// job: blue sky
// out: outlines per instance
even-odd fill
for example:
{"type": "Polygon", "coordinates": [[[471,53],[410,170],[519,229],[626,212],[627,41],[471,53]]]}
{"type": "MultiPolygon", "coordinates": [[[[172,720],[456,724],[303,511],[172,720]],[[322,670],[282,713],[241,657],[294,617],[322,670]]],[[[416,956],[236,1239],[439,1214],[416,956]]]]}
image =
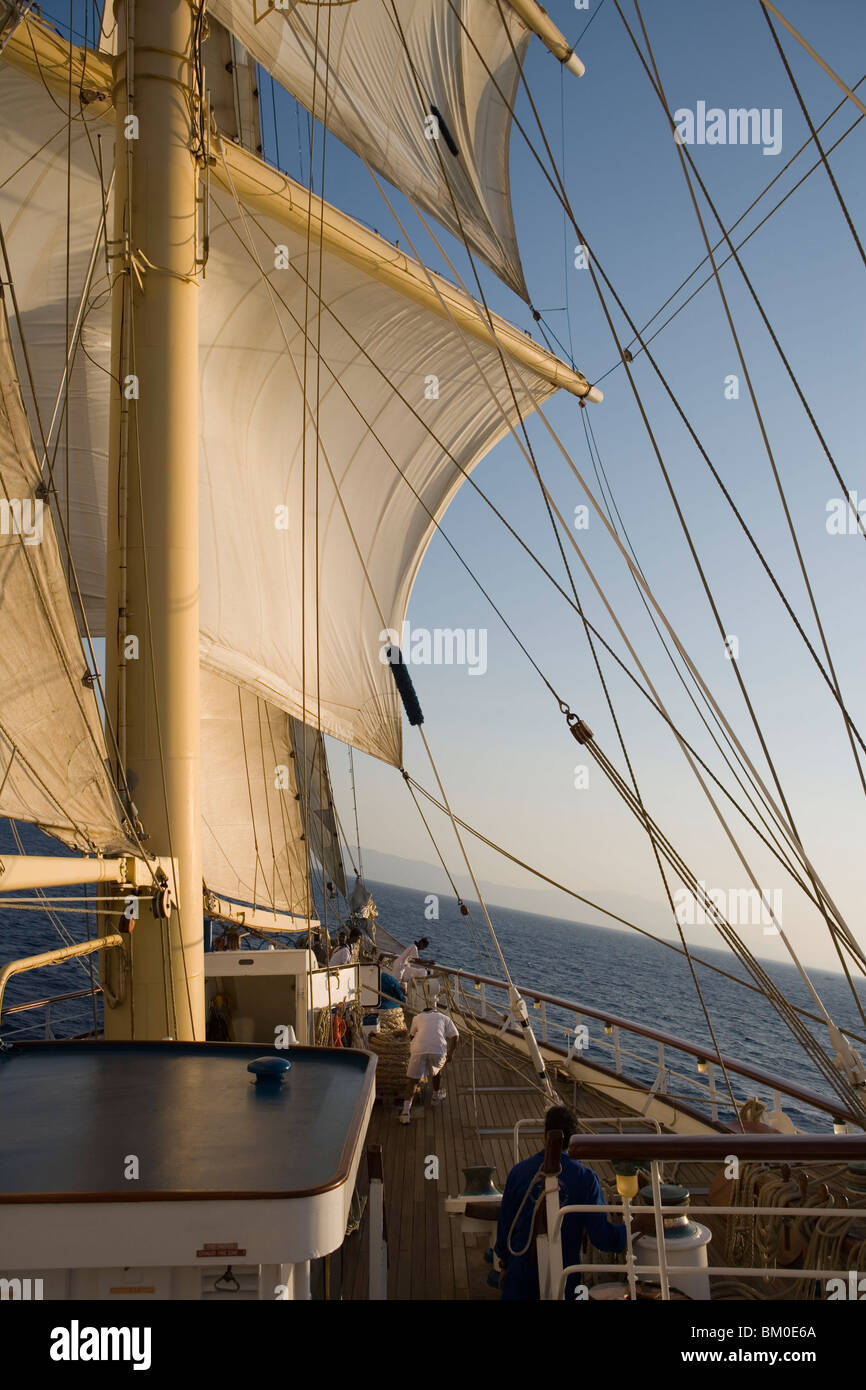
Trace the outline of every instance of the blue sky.
{"type": "MultiPolygon", "coordinates": [[[[588,789],[575,789],[575,766],[585,761],[551,697],[440,537],[430,546],[412,595],[408,618],[414,627],[488,628],[488,671],[481,679],[449,666],[415,668],[416,685],[446,787],[458,813],[539,869],[604,902],[633,898],[634,921],[674,936],[649,841],[594,767],[588,789]]],[[[588,72],[576,80],[533,40],[525,70],[578,219],[631,315],[642,325],[703,257],[703,244],[670,131],[611,0],[582,11],[562,0],[549,0],[547,10],[569,39],[593,22],[578,48],[588,72]]],[[[645,358],[633,371],[729,633],[739,640],[739,663],[804,843],[854,931],[861,936],[865,804],[837,709],[645,358]]],[[[760,770],[768,775],[679,525],[588,273],[573,268],[574,235],[517,130],[512,136],[511,173],[516,222],[531,298],[591,381],[604,376],[605,403],[591,408],[593,428],[613,493],[647,579],[760,770]]],[[[747,244],[742,258],[848,484],[866,498],[863,452],[864,267],[823,170],[818,170],[747,244]]],[[[776,158],[743,144],[694,147],[692,153],[725,222],[731,223],[790,158],[808,132],[756,0],[695,4],[693,0],[645,0],[642,9],[671,108],[756,107],[782,111],[782,151],[776,158]]],[[[828,536],[825,507],[840,491],[734,266],[722,276],[774,449],[844,694],[855,720],[866,729],[862,619],[866,549],[861,535],[828,536]]],[[[818,638],[744,380],[737,401],[724,398],[725,377],[740,370],[717,290],[710,283],[654,342],[654,352],[814,644],[818,638]]],[[[475,495],[464,486],[445,517],[444,528],[545,671],[620,769],[625,765],[579,620],[475,495]]],[[[749,883],[668,730],[606,657],[603,668],[646,804],[702,880],[727,891],[749,883]]],[[[719,763],[664,655],[625,567],[595,516],[579,539],[623,625],[684,732],[718,771],[719,763]]],[[[356,755],[363,844],[373,850],[432,863],[429,842],[395,770],[356,755]]],[[[536,483],[513,440],[505,439],[477,469],[474,477],[561,583],[567,583],[536,483]]],[[[782,10],[850,86],[866,74],[866,21],[858,0],[783,0],[782,10]]],[[[763,888],[783,888],[783,922],[805,959],[832,969],[837,961],[820,919],[747,829],[741,839],[763,888]]],[[[393,240],[401,234],[359,162],[329,137],[325,195],[393,240]]],[[[821,122],[842,96],[829,78],[784,32],[782,42],[813,118],[821,122]]],[[[529,427],[542,473],[566,516],[587,499],[538,421],[529,427]]],[[[864,225],[863,124],[830,156],[856,226],[864,225]]],[[[547,411],[580,470],[595,483],[577,403],[563,395],[547,411]]],[[[306,120],[284,92],[276,96],[281,163],[299,175],[298,129],[306,140],[306,120]]],[[[589,616],[622,656],[626,653],[573,551],[568,558],[589,616]]],[[[492,307],[538,335],[523,303],[482,270],[492,307]]],[[[528,880],[490,852],[472,847],[481,880],[507,886],[528,880]]],[[[815,159],[808,150],[742,225],[743,236],[815,159]]],[[[331,763],[344,822],[351,822],[345,752],[335,745],[331,763]]],[[[405,765],[427,786],[432,780],[415,733],[406,729],[405,765]]],[[[400,196],[396,202],[428,264],[442,263],[400,196]]],[[[821,135],[828,145],[860,114],[849,101],[821,135]]],[[[759,956],[781,953],[757,926],[743,932],[759,956]]],[[[266,151],[275,155],[268,80],[264,78],[266,151]]],[[[445,825],[435,819],[449,866],[461,867],[445,825]]],[[[525,95],[517,111],[541,149],[525,95]]],[[[688,938],[706,945],[707,933],[695,927],[688,938]]],[[[622,0],[628,22],[634,24],[633,0],[622,0]]],[[[449,243],[462,272],[467,260],[449,243]]]]}

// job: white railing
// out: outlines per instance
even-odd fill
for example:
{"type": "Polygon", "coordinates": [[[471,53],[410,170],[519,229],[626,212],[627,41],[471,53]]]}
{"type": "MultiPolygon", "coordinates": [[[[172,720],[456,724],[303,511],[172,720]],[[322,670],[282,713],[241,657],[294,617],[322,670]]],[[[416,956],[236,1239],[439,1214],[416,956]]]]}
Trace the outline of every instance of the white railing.
{"type": "Polygon", "coordinates": [[[782,1136],[746,1135],[714,1136],[586,1136],[578,1141],[579,1157],[625,1158],[636,1164],[635,1155],[641,1150],[648,1150],[640,1166],[649,1165],[653,1202],[634,1208],[626,1195],[619,1204],[560,1204],[561,1143],[559,1134],[548,1136],[542,1169],[547,1233],[536,1237],[542,1298],[562,1300],[569,1277],[580,1274],[626,1276],[631,1300],[635,1298],[638,1278],[658,1284],[662,1300],[667,1300],[680,1283],[706,1285],[708,1298],[711,1278],[816,1281],[841,1280],[846,1287],[854,1264],[848,1269],[785,1266],[711,1265],[707,1263],[676,1264],[676,1245],[665,1243],[665,1222],[678,1216],[774,1218],[778,1221],[841,1221],[855,1223],[866,1219],[866,1206],[799,1206],[662,1204],[661,1194],[661,1165],[667,1158],[712,1161],[732,1158],[722,1150],[736,1147],[738,1163],[766,1159],[782,1162],[837,1162],[866,1159],[866,1136],[782,1136]],[[626,1230],[625,1263],[579,1261],[564,1264],[562,1256],[562,1222],[569,1214],[612,1213],[622,1215],[626,1230]],[[632,1216],[652,1212],[657,1254],[653,1260],[645,1243],[636,1251],[631,1232],[632,1216]]]}
{"type": "Polygon", "coordinates": [[[111,934],[88,941],[77,943],[29,957],[20,958],[9,962],[0,970],[0,1023],[3,1015],[3,997],[7,983],[14,975],[62,963],[68,960],[101,951],[114,949],[123,946],[128,937],[118,934],[111,934]]]}
{"type": "MultiPolygon", "coordinates": [[[[846,1110],[846,1105],[749,1064],[716,1054],[710,1049],[630,1020],[626,1020],[580,1004],[519,986],[520,991],[533,1010],[540,1012],[539,1030],[543,1047],[572,1061],[600,1068],[603,1063],[585,1057],[589,1045],[607,1055],[610,1071],[648,1094],[702,1109],[715,1124],[722,1110],[732,1110],[727,1085],[720,1089],[719,1074],[726,1074],[734,1092],[734,1100],[738,1107],[754,1093],[754,1084],[745,1090],[743,1080],[763,1086],[772,1096],[775,1109],[781,1111],[781,1097],[790,1098],[836,1120],[860,1125],[862,1118],[846,1110]],[[685,1070],[680,1057],[691,1057],[697,1065],[697,1075],[685,1070]],[[653,1076],[651,1082],[634,1077],[634,1065],[653,1076]],[[568,1016],[568,1021],[550,1014],[553,1007],[568,1016]],[[597,1025],[590,1037],[590,1025],[597,1025]]],[[[505,982],[449,967],[437,967],[437,972],[447,981],[455,1010],[494,1025],[504,1025],[508,1015],[505,982]],[[499,1010],[489,996],[498,989],[504,1005],[499,1010]]],[[[512,1038],[519,1038],[521,1031],[512,1024],[505,1029],[512,1038]]]]}

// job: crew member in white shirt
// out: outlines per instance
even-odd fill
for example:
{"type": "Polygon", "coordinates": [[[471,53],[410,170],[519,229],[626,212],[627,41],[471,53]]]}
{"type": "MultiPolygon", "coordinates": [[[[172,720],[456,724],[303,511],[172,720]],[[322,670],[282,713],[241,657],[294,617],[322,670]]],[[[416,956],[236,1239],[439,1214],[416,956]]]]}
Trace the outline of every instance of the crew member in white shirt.
{"type": "Polygon", "coordinates": [[[429,943],[428,938],[422,938],[403,950],[393,961],[389,973],[401,983],[413,978],[427,978],[430,974],[429,969],[416,967],[412,962],[418,960],[420,951],[428,949],[429,943]]]}
{"type": "Polygon", "coordinates": [[[410,1029],[410,1054],[407,1070],[407,1078],[400,1124],[409,1124],[411,1107],[418,1081],[431,1076],[433,1090],[432,1103],[437,1106],[446,1097],[441,1085],[443,1069],[452,1056],[459,1036],[458,1031],[451,1018],[433,1006],[415,1016],[410,1029]]]}
{"type": "Polygon", "coordinates": [[[349,933],[348,942],[341,946],[337,946],[331,955],[329,962],[329,968],[336,968],[355,963],[361,939],[361,931],[354,927],[349,933]]]}

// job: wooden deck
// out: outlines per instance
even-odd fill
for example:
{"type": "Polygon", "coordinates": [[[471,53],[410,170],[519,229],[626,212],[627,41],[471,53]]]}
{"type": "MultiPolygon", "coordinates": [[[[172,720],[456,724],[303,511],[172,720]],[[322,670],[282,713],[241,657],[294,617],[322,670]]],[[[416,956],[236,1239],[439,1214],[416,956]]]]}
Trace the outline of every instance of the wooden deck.
{"type": "MultiPolygon", "coordinates": [[[[439,1107],[414,1101],[410,1126],[399,1124],[399,1103],[376,1101],[366,1142],[382,1145],[389,1256],[389,1300],[498,1300],[499,1292],[486,1283],[492,1266],[484,1261],[484,1250],[493,1240],[483,1235],[463,1237],[458,1219],[444,1213],[445,1197],[458,1195],[464,1186],[463,1167],[485,1163],[495,1167],[494,1181],[501,1190],[514,1160],[512,1128],[518,1119],[540,1118],[545,1107],[527,1066],[482,1055],[465,1035],[445,1075],[447,1098],[439,1107]],[[431,1160],[438,1160],[438,1176],[427,1176],[436,1166],[431,1160]]],[[[342,1295],[344,1299],[366,1299],[368,1287],[368,1222],[365,1216],[359,1232],[348,1238],[343,1248],[342,1295]]],[[[611,1104],[610,1100],[566,1080],[559,1089],[581,1118],[627,1112],[611,1104]]],[[[540,1133],[520,1138],[521,1159],[543,1147],[540,1133]]],[[[358,1182],[363,1191],[367,1186],[364,1173],[358,1182]]]]}

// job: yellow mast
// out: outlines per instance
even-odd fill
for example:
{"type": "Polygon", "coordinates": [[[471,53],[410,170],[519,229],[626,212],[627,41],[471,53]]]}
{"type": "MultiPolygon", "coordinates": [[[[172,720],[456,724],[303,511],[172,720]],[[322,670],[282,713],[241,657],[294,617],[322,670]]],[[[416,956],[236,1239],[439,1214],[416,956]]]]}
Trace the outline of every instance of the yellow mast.
{"type": "Polygon", "coordinates": [[[133,801],[147,835],[147,853],[174,859],[176,904],[170,919],[157,921],[146,906],[130,938],[131,970],[122,1004],[106,1010],[106,1037],[194,1039],[204,1037],[202,878],[200,836],[197,205],[195,39],[198,11],[186,0],[115,0],[118,41],[113,97],[116,113],[116,169],[113,313],[113,376],[110,447],[106,667],[108,707],[114,718],[133,801]]]}

